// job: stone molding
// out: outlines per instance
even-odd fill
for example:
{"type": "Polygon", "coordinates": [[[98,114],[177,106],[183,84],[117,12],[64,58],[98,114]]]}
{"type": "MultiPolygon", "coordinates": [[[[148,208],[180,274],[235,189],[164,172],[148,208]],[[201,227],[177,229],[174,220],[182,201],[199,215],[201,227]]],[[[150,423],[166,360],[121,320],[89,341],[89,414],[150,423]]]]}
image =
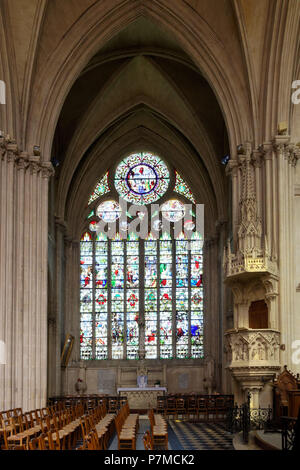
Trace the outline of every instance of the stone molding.
{"type": "Polygon", "coordinates": [[[35,175],[40,174],[43,178],[48,179],[53,176],[55,172],[51,162],[46,162],[42,161],[40,155],[37,155],[34,149],[32,155],[24,151],[20,151],[15,141],[8,136],[4,137],[2,136],[0,139],[0,152],[1,160],[6,160],[8,163],[13,162],[17,170],[26,170],[35,175]]]}

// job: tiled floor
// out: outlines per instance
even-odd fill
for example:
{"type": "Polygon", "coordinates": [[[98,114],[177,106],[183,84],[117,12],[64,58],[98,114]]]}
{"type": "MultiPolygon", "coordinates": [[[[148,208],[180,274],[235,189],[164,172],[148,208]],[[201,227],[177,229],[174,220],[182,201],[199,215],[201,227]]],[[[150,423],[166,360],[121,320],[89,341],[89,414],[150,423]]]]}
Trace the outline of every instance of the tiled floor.
{"type": "MultiPolygon", "coordinates": [[[[169,450],[234,450],[232,442],[232,435],[224,430],[221,425],[217,424],[195,423],[191,423],[180,421],[171,421],[170,419],[168,428],[169,446],[169,450]]],[[[147,417],[141,416],[139,422],[139,428],[136,445],[136,450],[144,450],[142,438],[144,433],[147,429],[150,430],[150,423],[147,417]]],[[[109,447],[109,450],[118,450],[117,436],[115,436],[112,441],[109,447]]]]}
{"type": "Polygon", "coordinates": [[[234,450],[232,442],[232,435],[224,430],[221,424],[207,423],[195,423],[171,421],[169,423],[169,443],[172,450],[234,450]]]}

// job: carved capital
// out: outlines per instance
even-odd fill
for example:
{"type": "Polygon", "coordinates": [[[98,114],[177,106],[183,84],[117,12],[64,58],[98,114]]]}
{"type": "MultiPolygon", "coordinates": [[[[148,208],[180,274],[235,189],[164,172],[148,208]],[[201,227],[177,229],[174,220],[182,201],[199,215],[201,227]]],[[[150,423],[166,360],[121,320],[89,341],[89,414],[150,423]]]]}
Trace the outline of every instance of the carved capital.
{"type": "Polygon", "coordinates": [[[237,160],[229,160],[227,165],[226,166],[226,174],[231,175],[232,179],[234,177],[237,177],[238,171],[238,169],[239,165],[237,160]]]}
{"type": "Polygon", "coordinates": [[[22,152],[18,157],[16,160],[16,166],[17,170],[23,170],[23,171],[27,168],[29,164],[28,159],[28,153],[26,152],[22,152]]]}
{"type": "Polygon", "coordinates": [[[270,160],[272,159],[272,155],[274,148],[273,143],[271,142],[264,142],[259,148],[259,150],[261,154],[262,160],[270,160]]]}
{"type": "Polygon", "coordinates": [[[253,164],[255,168],[261,168],[263,163],[263,155],[261,151],[259,150],[255,150],[254,152],[253,150],[252,158],[253,164]]]}
{"type": "Polygon", "coordinates": [[[51,162],[42,162],[41,165],[41,172],[42,178],[46,179],[50,179],[55,173],[54,167],[53,166],[51,162]]]}
{"type": "Polygon", "coordinates": [[[275,138],[273,141],[273,147],[275,151],[277,158],[282,158],[287,159],[288,157],[288,149],[290,141],[290,137],[288,136],[275,136],[275,138]]]}
{"type": "Polygon", "coordinates": [[[36,175],[40,170],[40,157],[38,156],[30,156],[29,159],[29,164],[28,168],[31,174],[36,175]]]}
{"type": "Polygon", "coordinates": [[[295,168],[297,164],[297,162],[300,157],[300,150],[296,145],[292,144],[290,144],[287,148],[287,157],[289,164],[295,168]]]}

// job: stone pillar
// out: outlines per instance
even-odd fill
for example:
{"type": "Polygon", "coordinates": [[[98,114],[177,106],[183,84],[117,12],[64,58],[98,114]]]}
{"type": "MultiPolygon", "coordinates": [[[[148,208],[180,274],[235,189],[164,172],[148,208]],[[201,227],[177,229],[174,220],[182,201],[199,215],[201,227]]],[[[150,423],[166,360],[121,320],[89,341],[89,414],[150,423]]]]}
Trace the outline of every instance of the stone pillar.
{"type": "MultiPolygon", "coordinates": [[[[64,240],[65,261],[64,284],[64,312],[65,318],[63,334],[64,339],[67,333],[70,333],[75,337],[73,349],[70,358],[70,363],[79,365],[80,361],[80,296],[79,289],[73,288],[80,285],[80,266],[79,262],[80,258],[80,242],[72,240],[68,235],[64,240]]],[[[68,368],[61,372],[61,384],[60,393],[68,393],[68,368]]],[[[61,371],[60,363],[60,353],[57,365],[58,370],[61,371]]],[[[73,389],[74,385],[72,383],[71,388],[73,389]]],[[[60,343],[58,348],[61,350],[60,343]]]]}
{"type": "Polygon", "coordinates": [[[70,333],[75,337],[75,342],[71,358],[76,361],[80,361],[80,344],[79,340],[80,322],[80,298],[79,289],[74,291],[74,286],[80,286],[80,266],[79,262],[80,258],[80,243],[69,238],[65,238],[65,282],[64,280],[65,287],[65,299],[64,303],[65,307],[64,309],[65,313],[65,334],[70,333]]]}
{"type": "Polygon", "coordinates": [[[262,187],[262,156],[260,151],[253,151],[253,157],[255,172],[255,188],[256,194],[257,208],[258,216],[262,221],[263,219],[263,208],[262,187]]]}
{"type": "Polygon", "coordinates": [[[204,283],[205,311],[204,336],[204,346],[205,356],[213,356],[216,362],[219,363],[219,351],[220,347],[219,338],[220,333],[219,302],[219,292],[220,286],[218,276],[218,238],[215,236],[206,239],[204,245],[204,283]],[[215,269],[210,268],[215,265],[215,269]]]}
{"type": "Polygon", "coordinates": [[[277,161],[278,177],[277,200],[278,198],[278,217],[277,221],[278,233],[278,245],[279,257],[278,257],[280,273],[279,308],[279,328],[281,332],[282,344],[285,344],[285,351],[281,353],[282,357],[282,363],[286,364],[290,368],[294,368],[291,364],[291,357],[292,353],[291,348],[292,326],[292,313],[293,309],[291,303],[289,280],[289,272],[291,268],[290,263],[290,251],[292,248],[289,244],[289,237],[288,232],[290,228],[289,212],[288,207],[289,203],[288,176],[288,168],[287,147],[289,140],[289,136],[276,136],[274,142],[274,149],[277,161]]]}
{"type": "Polygon", "coordinates": [[[38,155],[30,156],[24,152],[20,153],[15,144],[4,139],[0,139],[1,155],[1,204],[0,223],[5,229],[1,230],[0,249],[1,259],[0,282],[1,293],[0,306],[0,324],[6,347],[6,365],[1,367],[0,371],[3,387],[0,388],[0,409],[6,409],[17,407],[22,407],[24,411],[46,406],[47,360],[47,243],[48,223],[48,180],[52,172],[51,164],[41,163],[38,155]]]}
{"type": "Polygon", "coordinates": [[[231,176],[232,188],[232,229],[234,240],[236,240],[236,230],[238,222],[239,199],[238,184],[239,184],[238,179],[238,162],[235,160],[230,160],[227,165],[226,168],[226,173],[230,175],[231,176]]]}
{"type": "Polygon", "coordinates": [[[5,346],[6,364],[0,367],[1,374],[0,377],[1,382],[0,393],[0,409],[8,409],[13,407],[14,402],[13,395],[14,391],[13,342],[13,296],[15,283],[13,266],[14,244],[14,176],[15,170],[14,166],[18,151],[16,145],[12,142],[5,142],[5,139],[0,138],[1,176],[1,205],[1,220],[0,257],[1,261],[0,272],[0,289],[1,293],[0,304],[0,340],[4,342],[5,346]]]}
{"type": "Polygon", "coordinates": [[[265,177],[263,186],[265,194],[265,232],[268,243],[269,250],[272,250],[273,246],[273,201],[272,194],[273,196],[272,185],[273,180],[272,175],[272,143],[264,143],[263,145],[265,166],[265,177]]]}
{"type": "MultiPolygon", "coordinates": [[[[15,237],[15,264],[21,268],[16,270],[16,274],[15,278],[16,286],[23,286],[24,282],[24,272],[23,268],[24,264],[24,200],[25,172],[28,166],[28,154],[24,152],[18,158],[16,168],[16,199],[15,224],[16,228],[15,237]]],[[[14,353],[15,375],[16,403],[21,403],[23,394],[23,366],[22,362],[23,348],[23,343],[24,339],[23,334],[23,316],[24,312],[23,308],[24,302],[24,292],[22,288],[15,290],[14,302],[15,320],[14,330],[15,346],[14,353]]]]}

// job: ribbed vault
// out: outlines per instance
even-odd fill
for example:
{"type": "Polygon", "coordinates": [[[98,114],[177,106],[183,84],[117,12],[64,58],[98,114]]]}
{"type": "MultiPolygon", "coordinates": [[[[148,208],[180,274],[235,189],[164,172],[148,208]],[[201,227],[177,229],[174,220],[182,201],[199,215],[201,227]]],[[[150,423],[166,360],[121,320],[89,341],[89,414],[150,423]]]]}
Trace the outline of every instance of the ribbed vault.
{"type": "Polygon", "coordinates": [[[79,238],[78,223],[72,224],[84,215],[89,194],[98,178],[119,161],[127,152],[146,149],[160,154],[165,160],[178,169],[190,185],[199,203],[204,203],[207,209],[207,225],[209,232],[213,233],[216,220],[226,218],[226,194],[224,168],[220,159],[230,152],[226,128],[220,107],[211,88],[199,70],[177,43],[175,39],[162,31],[150,21],[143,18],[133,23],[115,37],[93,57],[81,72],[66,99],[57,124],[51,159],[56,163],[57,196],[56,215],[67,222],[70,237],[79,238]]]}

